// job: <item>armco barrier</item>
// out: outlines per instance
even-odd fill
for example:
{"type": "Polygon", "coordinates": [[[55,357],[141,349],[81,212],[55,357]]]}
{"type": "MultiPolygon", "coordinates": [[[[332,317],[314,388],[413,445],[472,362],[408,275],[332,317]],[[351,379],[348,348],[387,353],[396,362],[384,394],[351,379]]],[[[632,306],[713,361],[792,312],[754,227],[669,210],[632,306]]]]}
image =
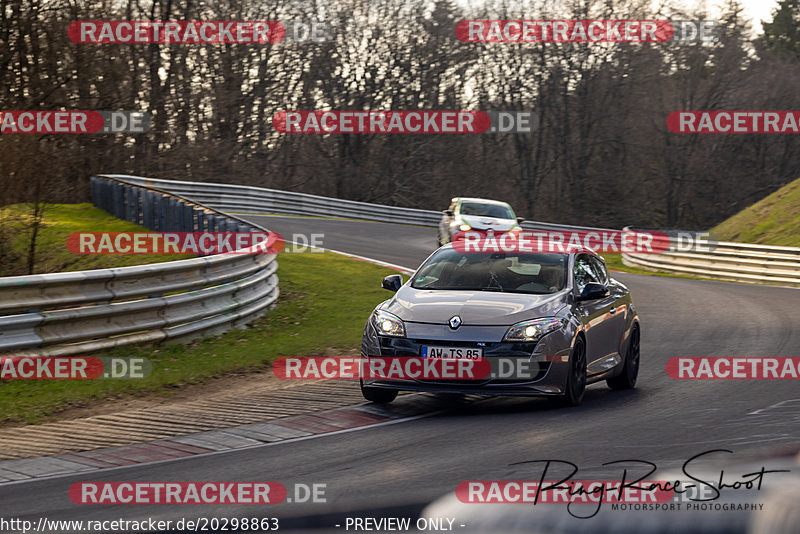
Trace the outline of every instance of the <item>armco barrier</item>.
{"type": "MultiPolygon", "coordinates": [[[[69,355],[143,342],[182,341],[218,333],[245,325],[261,315],[278,297],[277,261],[275,254],[222,254],[177,261],[108,269],[0,278],[0,351],[14,356],[69,355]]],[[[93,178],[91,185],[93,201],[97,206],[120,218],[135,222],[155,231],[267,231],[261,227],[168,192],[127,183],[111,178],[93,178]]]]}
{"type": "MultiPolygon", "coordinates": [[[[353,201],[301,193],[255,187],[206,182],[194,182],[146,178],[124,175],[103,175],[126,183],[154,187],[177,194],[222,211],[262,214],[282,214],[327,217],[340,217],[433,227],[437,227],[442,216],[441,211],[408,208],[353,201]]],[[[527,229],[603,231],[611,229],[563,225],[534,221],[525,221],[522,226],[527,229]]]]}
{"type": "Polygon", "coordinates": [[[668,252],[657,254],[622,253],[622,260],[625,265],[656,271],[662,271],[708,278],[740,282],[763,283],[800,287],[800,249],[796,248],[727,242],[716,242],[713,249],[706,252],[668,252]]]}
{"type": "MultiPolygon", "coordinates": [[[[157,187],[197,201],[223,211],[255,213],[304,215],[330,217],[342,217],[434,227],[438,225],[441,215],[439,211],[406,208],[359,202],[307,194],[254,187],[215,183],[163,180],[120,175],[107,175],[127,183],[157,187]]],[[[800,286],[800,248],[721,242],[714,249],[706,253],[692,252],[669,252],[657,254],[622,254],[623,263],[645,269],[734,281],[800,286]]],[[[561,225],[527,220],[522,227],[531,230],[570,230],[601,231],[610,229],[561,225]]]]}

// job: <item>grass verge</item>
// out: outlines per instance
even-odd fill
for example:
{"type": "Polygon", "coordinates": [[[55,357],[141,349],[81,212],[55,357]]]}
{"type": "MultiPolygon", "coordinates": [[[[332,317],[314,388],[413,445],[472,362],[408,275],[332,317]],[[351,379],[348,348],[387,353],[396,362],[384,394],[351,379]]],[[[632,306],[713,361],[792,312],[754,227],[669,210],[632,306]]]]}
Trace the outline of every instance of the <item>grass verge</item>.
{"type": "Polygon", "coordinates": [[[710,231],[718,240],[787,246],[800,246],[800,178],[790,183],[756,203],[719,224],[710,231]]]}
{"type": "Polygon", "coordinates": [[[323,354],[330,349],[345,350],[359,347],[363,325],[374,306],[391,295],[380,287],[380,279],[395,271],[333,253],[282,254],[279,258],[279,271],[281,295],[276,309],[270,310],[249,329],[228,332],[220,336],[185,345],[162,345],[151,347],[127,347],[95,355],[123,357],[128,356],[149,358],[153,368],[152,376],[144,379],[116,380],[90,380],[14,381],[0,382],[0,425],[40,422],[57,419],[59,413],[70,408],[89,406],[93,403],[112,402],[123,397],[164,396],[183,387],[236,373],[264,370],[278,357],[323,354]]]}
{"type": "MultiPolygon", "coordinates": [[[[106,212],[87,203],[79,204],[54,204],[46,206],[42,225],[38,233],[34,266],[36,274],[129,266],[185,259],[190,259],[193,255],[112,255],[108,254],[88,255],[74,254],[67,249],[66,243],[69,235],[76,232],[148,232],[146,228],[114,217],[106,212]]],[[[11,276],[27,274],[27,254],[31,233],[31,218],[29,205],[16,204],[0,208],[0,276],[11,276]]]]}

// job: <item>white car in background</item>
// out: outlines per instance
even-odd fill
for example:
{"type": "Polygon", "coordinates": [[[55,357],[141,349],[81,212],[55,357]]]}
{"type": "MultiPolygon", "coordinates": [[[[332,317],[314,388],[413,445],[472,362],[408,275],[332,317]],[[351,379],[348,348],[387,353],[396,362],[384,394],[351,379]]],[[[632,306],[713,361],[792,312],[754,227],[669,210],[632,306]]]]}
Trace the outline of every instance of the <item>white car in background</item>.
{"type": "Polygon", "coordinates": [[[509,204],[504,202],[480,198],[456,197],[452,200],[450,207],[443,211],[443,216],[440,222],[437,241],[440,246],[452,241],[454,236],[459,232],[478,232],[485,237],[500,236],[508,232],[517,233],[521,231],[520,225],[524,219],[517,217],[509,204]]]}

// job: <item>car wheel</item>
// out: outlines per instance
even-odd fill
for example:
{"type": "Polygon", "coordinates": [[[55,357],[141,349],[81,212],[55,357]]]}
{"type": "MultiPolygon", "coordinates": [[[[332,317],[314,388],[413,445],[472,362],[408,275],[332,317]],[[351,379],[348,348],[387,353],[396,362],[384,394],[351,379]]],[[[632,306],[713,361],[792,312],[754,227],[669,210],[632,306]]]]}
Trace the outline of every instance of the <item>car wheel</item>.
{"type": "Polygon", "coordinates": [[[620,375],[607,380],[607,385],[614,390],[634,389],[637,379],[640,362],[640,335],[638,326],[634,326],[631,335],[623,369],[620,375]]]}
{"type": "Polygon", "coordinates": [[[364,398],[369,401],[380,404],[384,404],[391,403],[397,396],[399,391],[386,389],[376,388],[365,386],[361,382],[361,391],[364,398]]]}
{"type": "Polygon", "coordinates": [[[581,338],[577,338],[570,359],[569,373],[564,394],[558,399],[558,403],[564,406],[577,406],[581,404],[585,393],[587,373],[585,344],[581,338]]]}

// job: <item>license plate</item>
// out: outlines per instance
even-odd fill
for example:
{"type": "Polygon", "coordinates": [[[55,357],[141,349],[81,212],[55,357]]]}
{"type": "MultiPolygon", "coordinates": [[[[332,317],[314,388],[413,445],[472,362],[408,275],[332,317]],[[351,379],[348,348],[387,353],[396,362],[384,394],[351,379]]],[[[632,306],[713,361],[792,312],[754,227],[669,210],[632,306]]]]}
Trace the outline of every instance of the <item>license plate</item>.
{"type": "Polygon", "coordinates": [[[431,346],[422,346],[422,358],[437,358],[460,359],[477,359],[482,358],[483,352],[483,348],[453,347],[431,346]]]}

